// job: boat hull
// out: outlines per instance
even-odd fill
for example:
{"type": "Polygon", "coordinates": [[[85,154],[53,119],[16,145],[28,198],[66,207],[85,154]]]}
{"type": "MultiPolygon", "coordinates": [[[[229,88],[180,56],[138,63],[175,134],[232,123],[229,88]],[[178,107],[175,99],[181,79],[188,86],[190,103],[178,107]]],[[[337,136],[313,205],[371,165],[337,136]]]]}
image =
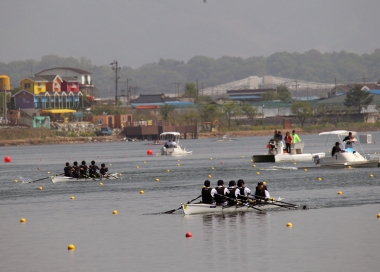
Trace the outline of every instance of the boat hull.
{"type": "Polygon", "coordinates": [[[304,154],[287,154],[267,155],[253,155],[252,158],[253,162],[259,163],[260,162],[305,162],[309,161],[312,162],[314,156],[317,155],[321,158],[325,156],[325,153],[308,153],[304,154]]]}
{"type": "Polygon", "coordinates": [[[268,204],[262,205],[255,205],[254,207],[260,210],[257,210],[248,206],[220,206],[209,204],[182,204],[182,209],[185,214],[185,215],[202,214],[217,214],[221,213],[242,212],[247,212],[263,210],[263,211],[270,210],[277,210],[282,208],[277,205],[271,205],[269,202],[268,204]]]}
{"type": "Polygon", "coordinates": [[[379,160],[375,159],[369,160],[365,158],[357,152],[344,152],[342,153],[337,153],[333,155],[335,156],[321,158],[317,156],[314,157],[314,162],[315,162],[317,166],[326,167],[347,167],[349,166],[355,168],[367,168],[378,167],[379,160]]]}
{"type": "Polygon", "coordinates": [[[76,182],[99,181],[103,181],[114,180],[118,179],[118,174],[116,173],[112,173],[114,174],[109,174],[108,177],[92,178],[75,178],[63,176],[51,176],[50,178],[53,183],[68,182],[76,182]]]}

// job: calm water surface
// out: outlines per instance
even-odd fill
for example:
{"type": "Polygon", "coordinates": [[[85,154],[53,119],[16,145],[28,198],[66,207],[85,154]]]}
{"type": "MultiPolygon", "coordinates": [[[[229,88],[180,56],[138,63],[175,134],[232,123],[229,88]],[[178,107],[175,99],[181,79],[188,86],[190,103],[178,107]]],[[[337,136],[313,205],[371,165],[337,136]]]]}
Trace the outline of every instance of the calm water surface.
{"type": "MultiPolygon", "coordinates": [[[[194,152],[192,156],[176,157],[147,156],[146,151],[150,149],[159,154],[159,146],[148,146],[146,142],[131,142],[15,147],[0,147],[0,157],[11,156],[12,164],[1,163],[0,188],[0,271],[232,271],[378,271],[380,266],[380,221],[376,216],[380,211],[379,169],[327,169],[315,168],[312,162],[299,163],[257,164],[255,168],[250,161],[252,154],[263,154],[269,137],[234,138],[231,142],[219,142],[211,139],[183,140],[181,145],[194,152]],[[248,187],[253,190],[258,181],[266,181],[272,196],[284,198],[288,202],[309,206],[310,210],[280,211],[259,214],[255,212],[220,215],[202,215],[184,216],[182,212],[174,214],[144,215],[178,208],[180,204],[198,196],[204,181],[212,174],[211,182],[215,187],[217,179],[231,180],[244,179],[248,187]],[[48,177],[48,171],[54,174],[62,173],[65,161],[96,160],[98,165],[105,162],[112,172],[123,173],[122,179],[117,181],[104,181],[101,187],[98,181],[54,184],[48,179],[31,183],[13,182],[22,178],[32,180],[48,177]],[[68,251],[67,246],[72,243],[77,248],[73,251],[68,251]],[[185,238],[185,233],[191,231],[194,238],[185,238]],[[18,222],[23,216],[28,221],[24,224],[18,222]],[[286,222],[292,222],[293,228],[286,228],[286,222]],[[119,215],[112,215],[112,210],[117,210],[119,215]],[[138,194],[143,189],[145,194],[138,194]]],[[[328,152],[335,141],[314,135],[299,135],[308,144],[304,152],[328,152]]],[[[372,132],[374,144],[363,144],[364,154],[380,153],[380,133],[372,132]]]]}

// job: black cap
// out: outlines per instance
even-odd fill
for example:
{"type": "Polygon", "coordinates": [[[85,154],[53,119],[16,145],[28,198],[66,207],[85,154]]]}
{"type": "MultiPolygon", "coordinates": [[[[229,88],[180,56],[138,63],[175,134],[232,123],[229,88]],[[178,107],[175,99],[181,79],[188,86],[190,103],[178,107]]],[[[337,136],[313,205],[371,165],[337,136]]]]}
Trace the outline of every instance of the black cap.
{"type": "Polygon", "coordinates": [[[211,183],[209,182],[211,181],[207,180],[204,182],[204,186],[209,187],[211,183]]]}
{"type": "Polygon", "coordinates": [[[258,185],[261,186],[259,185],[264,185],[264,183],[263,182],[259,182],[258,185]]]}
{"type": "Polygon", "coordinates": [[[82,163],[82,165],[85,165],[86,163],[87,162],[83,160],[82,163]]]}
{"type": "Polygon", "coordinates": [[[246,184],[244,182],[244,180],[240,179],[238,181],[238,187],[241,187],[242,184],[246,184]]]}
{"type": "Polygon", "coordinates": [[[338,142],[336,142],[335,145],[340,145],[340,143],[338,142]]]}
{"type": "Polygon", "coordinates": [[[223,185],[224,185],[224,181],[222,180],[218,180],[217,183],[218,186],[223,185]]]}
{"type": "Polygon", "coordinates": [[[229,183],[230,188],[231,187],[236,185],[236,182],[233,180],[232,179],[229,183]]]}
{"type": "Polygon", "coordinates": [[[91,161],[91,164],[94,165],[95,163],[95,161],[91,161]]]}

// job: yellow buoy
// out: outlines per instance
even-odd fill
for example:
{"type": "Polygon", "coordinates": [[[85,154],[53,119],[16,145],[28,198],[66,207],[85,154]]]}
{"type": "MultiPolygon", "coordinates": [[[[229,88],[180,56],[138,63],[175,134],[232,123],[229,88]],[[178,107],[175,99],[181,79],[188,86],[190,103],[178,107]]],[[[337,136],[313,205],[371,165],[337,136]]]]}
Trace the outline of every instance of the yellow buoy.
{"type": "Polygon", "coordinates": [[[144,191],[142,190],[140,190],[140,194],[144,194],[144,191]]]}
{"type": "Polygon", "coordinates": [[[43,190],[43,188],[41,186],[37,189],[42,190],[43,190]]]}
{"type": "Polygon", "coordinates": [[[145,164],[146,164],[146,161],[142,162],[145,164]]]}
{"type": "Polygon", "coordinates": [[[47,174],[50,174],[50,172],[47,172],[47,174]]]}
{"type": "Polygon", "coordinates": [[[309,171],[305,168],[304,171],[305,172],[309,171]]]}
{"type": "Polygon", "coordinates": [[[73,196],[71,196],[70,199],[73,200],[76,198],[73,196]]]}
{"type": "Polygon", "coordinates": [[[243,158],[244,158],[244,156],[240,156],[243,158]]]}
{"type": "Polygon", "coordinates": [[[26,219],[25,218],[21,218],[20,221],[21,223],[25,223],[26,221],[26,219]]]}
{"type": "Polygon", "coordinates": [[[206,188],[206,186],[202,186],[202,188],[206,188]]]}
{"type": "Polygon", "coordinates": [[[288,227],[292,227],[292,223],[289,222],[285,225],[288,227]]]}
{"type": "Polygon", "coordinates": [[[136,166],[137,169],[139,169],[139,166],[136,166]]]}
{"type": "Polygon", "coordinates": [[[256,172],[257,175],[260,175],[260,172],[256,172]]]}
{"type": "Polygon", "coordinates": [[[380,218],[380,212],[378,215],[377,213],[377,218],[380,218]]]}
{"type": "Polygon", "coordinates": [[[351,169],[351,166],[346,167],[349,169],[351,169]]]}
{"type": "Polygon", "coordinates": [[[168,172],[170,172],[169,168],[167,171],[168,172]]]}
{"type": "Polygon", "coordinates": [[[158,178],[156,178],[155,181],[158,182],[161,180],[158,178]]]}
{"type": "Polygon", "coordinates": [[[255,163],[254,165],[253,163],[253,167],[256,167],[255,163]]]}
{"type": "Polygon", "coordinates": [[[209,173],[208,178],[212,178],[212,174],[211,176],[209,173]]]}
{"type": "Polygon", "coordinates": [[[319,182],[321,180],[323,179],[320,177],[318,177],[319,182]]]}
{"type": "Polygon", "coordinates": [[[214,170],[216,168],[212,167],[211,166],[211,170],[214,170]]]}
{"type": "Polygon", "coordinates": [[[338,191],[338,194],[341,195],[342,193],[342,191],[338,191]]]}
{"type": "Polygon", "coordinates": [[[73,244],[69,244],[68,246],[68,250],[75,250],[75,246],[73,244]]]}
{"type": "Polygon", "coordinates": [[[213,158],[210,158],[210,160],[213,160],[213,158]]]}
{"type": "Polygon", "coordinates": [[[103,183],[101,182],[98,184],[101,186],[103,186],[103,183]]]}
{"type": "Polygon", "coordinates": [[[267,182],[263,181],[263,185],[266,185],[266,183],[267,182]]]}
{"type": "Polygon", "coordinates": [[[373,174],[369,174],[369,177],[374,177],[374,175],[373,174]]]}
{"type": "Polygon", "coordinates": [[[250,161],[253,162],[252,158],[250,161]]]}
{"type": "Polygon", "coordinates": [[[16,179],[13,181],[16,183],[19,181],[16,179]]]}
{"type": "Polygon", "coordinates": [[[180,166],[180,164],[177,164],[177,166],[180,166]]]}
{"type": "Polygon", "coordinates": [[[119,175],[120,176],[122,176],[121,172],[119,175]]]}
{"type": "Polygon", "coordinates": [[[180,162],[179,158],[177,161],[180,162]]]}
{"type": "Polygon", "coordinates": [[[377,154],[377,152],[374,152],[374,154],[377,154]]]}
{"type": "Polygon", "coordinates": [[[111,213],[115,215],[119,213],[117,212],[119,211],[115,210],[111,213]]]}
{"type": "Polygon", "coordinates": [[[294,165],[296,165],[296,162],[294,162],[294,165]]]}
{"type": "Polygon", "coordinates": [[[109,165],[112,166],[111,162],[109,165]]]}

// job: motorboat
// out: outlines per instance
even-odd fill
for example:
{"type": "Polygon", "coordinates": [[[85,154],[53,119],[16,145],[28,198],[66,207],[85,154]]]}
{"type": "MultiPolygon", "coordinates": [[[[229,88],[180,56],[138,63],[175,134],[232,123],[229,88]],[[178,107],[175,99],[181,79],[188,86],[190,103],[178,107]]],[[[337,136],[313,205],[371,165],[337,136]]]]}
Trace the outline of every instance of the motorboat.
{"type": "Polygon", "coordinates": [[[303,153],[305,142],[301,141],[291,145],[291,152],[287,154],[284,149],[284,145],[282,141],[276,142],[275,148],[271,149],[269,145],[267,145],[268,150],[268,154],[260,155],[253,155],[252,158],[253,162],[297,162],[303,162],[308,161],[312,162],[314,157],[317,156],[321,158],[325,156],[325,153],[303,153]]]}
{"type": "Polygon", "coordinates": [[[327,142],[330,136],[334,136],[334,140],[331,146],[333,146],[335,142],[339,142],[341,146],[346,147],[332,156],[326,157],[320,157],[316,155],[312,158],[317,166],[330,167],[345,167],[362,168],[366,168],[377,167],[380,159],[373,159],[367,158],[362,155],[356,150],[351,146],[354,145],[358,146],[358,143],[361,148],[364,155],[364,152],[359,140],[358,142],[356,139],[357,132],[351,131],[353,138],[346,142],[343,141],[344,137],[349,136],[349,131],[343,130],[337,130],[335,131],[323,132],[318,135],[323,136],[328,136],[327,142]],[[353,143],[349,147],[348,142],[353,143]]]}
{"type": "Polygon", "coordinates": [[[50,176],[50,178],[53,183],[68,182],[75,182],[94,181],[101,181],[114,180],[119,179],[118,174],[116,173],[111,173],[113,174],[109,174],[106,176],[97,177],[91,178],[78,178],[63,176],[50,176]]]}
{"type": "Polygon", "coordinates": [[[182,204],[182,209],[185,215],[202,214],[228,213],[235,212],[266,211],[284,209],[296,209],[300,208],[296,205],[288,206],[290,205],[281,205],[281,203],[276,200],[270,200],[262,204],[248,205],[244,204],[242,205],[226,206],[222,206],[210,204],[182,204]]]}
{"type": "Polygon", "coordinates": [[[180,137],[180,133],[178,132],[165,132],[160,134],[160,140],[166,144],[161,148],[161,155],[169,155],[174,156],[191,155],[193,151],[186,151],[186,148],[182,148],[179,143],[180,137]]]}

